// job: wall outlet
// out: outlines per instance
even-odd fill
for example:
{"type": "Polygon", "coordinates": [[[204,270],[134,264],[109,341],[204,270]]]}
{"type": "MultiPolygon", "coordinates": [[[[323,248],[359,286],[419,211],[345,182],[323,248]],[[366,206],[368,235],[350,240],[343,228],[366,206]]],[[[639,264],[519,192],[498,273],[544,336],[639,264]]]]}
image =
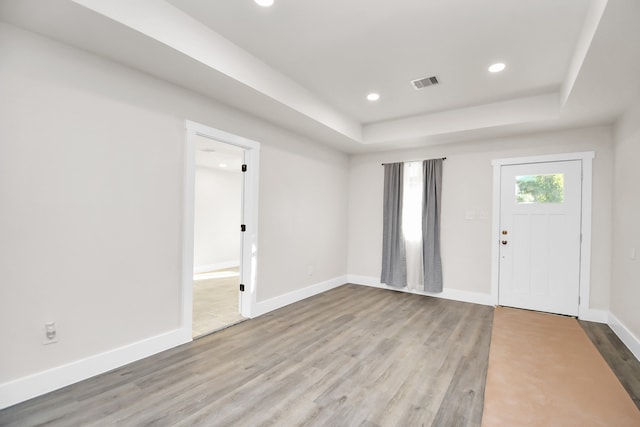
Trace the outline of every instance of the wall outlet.
{"type": "Polygon", "coordinates": [[[46,322],[44,328],[44,332],[45,336],[43,342],[44,345],[50,344],[58,342],[58,338],[57,333],[56,326],[55,322],[46,322]]]}

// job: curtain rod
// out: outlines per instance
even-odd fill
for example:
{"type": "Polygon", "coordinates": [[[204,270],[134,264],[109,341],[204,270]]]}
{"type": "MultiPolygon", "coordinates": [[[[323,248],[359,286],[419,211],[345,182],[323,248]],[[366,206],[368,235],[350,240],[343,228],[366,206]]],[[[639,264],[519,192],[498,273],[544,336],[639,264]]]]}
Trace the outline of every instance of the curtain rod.
{"type": "MultiPolygon", "coordinates": [[[[415,160],[411,161],[397,162],[398,163],[402,163],[413,162],[424,161],[425,159],[421,160],[415,160]]],[[[443,161],[447,159],[447,157],[442,157],[441,160],[443,160],[443,161]]],[[[384,165],[383,166],[389,163],[383,163],[380,165],[384,165]]]]}

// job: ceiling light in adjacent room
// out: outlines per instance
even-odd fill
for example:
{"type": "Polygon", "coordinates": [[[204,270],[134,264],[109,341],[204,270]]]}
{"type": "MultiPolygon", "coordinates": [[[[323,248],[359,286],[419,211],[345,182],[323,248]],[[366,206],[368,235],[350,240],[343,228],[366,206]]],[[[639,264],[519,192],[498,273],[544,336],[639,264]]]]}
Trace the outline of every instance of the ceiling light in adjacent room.
{"type": "Polygon", "coordinates": [[[273,5],[274,1],[275,0],[254,0],[257,5],[264,7],[269,7],[273,5]]]}
{"type": "Polygon", "coordinates": [[[380,96],[379,94],[375,93],[371,93],[367,95],[367,100],[371,101],[375,101],[379,100],[380,96]]]}
{"type": "Polygon", "coordinates": [[[217,165],[221,168],[225,168],[229,166],[225,163],[221,163],[217,165]]]}
{"type": "Polygon", "coordinates": [[[488,69],[488,71],[492,73],[496,73],[500,72],[504,70],[506,66],[504,63],[494,63],[496,64],[492,64],[488,69]]]}

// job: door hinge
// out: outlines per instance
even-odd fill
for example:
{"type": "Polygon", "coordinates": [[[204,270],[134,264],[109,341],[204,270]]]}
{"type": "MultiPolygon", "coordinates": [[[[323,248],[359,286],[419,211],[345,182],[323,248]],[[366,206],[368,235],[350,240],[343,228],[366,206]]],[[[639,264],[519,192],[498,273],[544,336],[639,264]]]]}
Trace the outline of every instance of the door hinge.
{"type": "Polygon", "coordinates": [[[242,172],[246,172],[247,170],[247,164],[242,164],[241,170],[242,172]]]}
{"type": "Polygon", "coordinates": [[[246,226],[245,224],[241,224],[241,232],[245,232],[246,230],[246,226]]]}
{"type": "Polygon", "coordinates": [[[243,292],[244,292],[245,288],[245,285],[244,284],[240,284],[239,287],[240,291],[243,292]]]}

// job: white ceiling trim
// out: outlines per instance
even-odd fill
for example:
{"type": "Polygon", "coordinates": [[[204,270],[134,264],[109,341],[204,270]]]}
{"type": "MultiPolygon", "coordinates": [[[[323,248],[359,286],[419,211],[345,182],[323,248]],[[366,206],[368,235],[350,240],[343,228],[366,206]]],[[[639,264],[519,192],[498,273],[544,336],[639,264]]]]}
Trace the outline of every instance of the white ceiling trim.
{"type": "Polygon", "coordinates": [[[73,2],[134,30],[206,66],[213,72],[218,72],[265,96],[269,99],[311,119],[319,125],[340,135],[362,147],[378,145],[395,141],[426,138],[433,136],[532,123],[539,123],[559,117],[573,90],[599,26],[608,0],[593,0],[570,65],[561,87],[555,92],[480,105],[374,123],[362,124],[335,109],[310,91],[241,48],[186,13],[163,0],[71,0],[73,2]]]}
{"type": "Polygon", "coordinates": [[[480,129],[546,120],[558,117],[560,113],[559,96],[557,92],[547,94],[464,108],[406,118],[385,122],[368,124],[364,126],[364,144],[370,144],[381,143],[396,139],[410,139],[464,131],[472,129],[480,129]]]}
{"type": "Polygon", "coordinates": [[[71,0],[74,2],[124,25],[166,45],[227,76],[232,78],[281,103],[358,142],[362,141],[362,129],[360,123],[346,117],[319,99],[309,91],[185,13],[165,1],[157,0],[71,0]]]}
{"type": "Polygon", "coordinates": [[[608,0],[592,0],[585,22],[566,77],[563,83],[560,94],[560,101],[562,106],[565,105],[570,95],[578,76],[593,40],[608,2],[608,0]]]}

